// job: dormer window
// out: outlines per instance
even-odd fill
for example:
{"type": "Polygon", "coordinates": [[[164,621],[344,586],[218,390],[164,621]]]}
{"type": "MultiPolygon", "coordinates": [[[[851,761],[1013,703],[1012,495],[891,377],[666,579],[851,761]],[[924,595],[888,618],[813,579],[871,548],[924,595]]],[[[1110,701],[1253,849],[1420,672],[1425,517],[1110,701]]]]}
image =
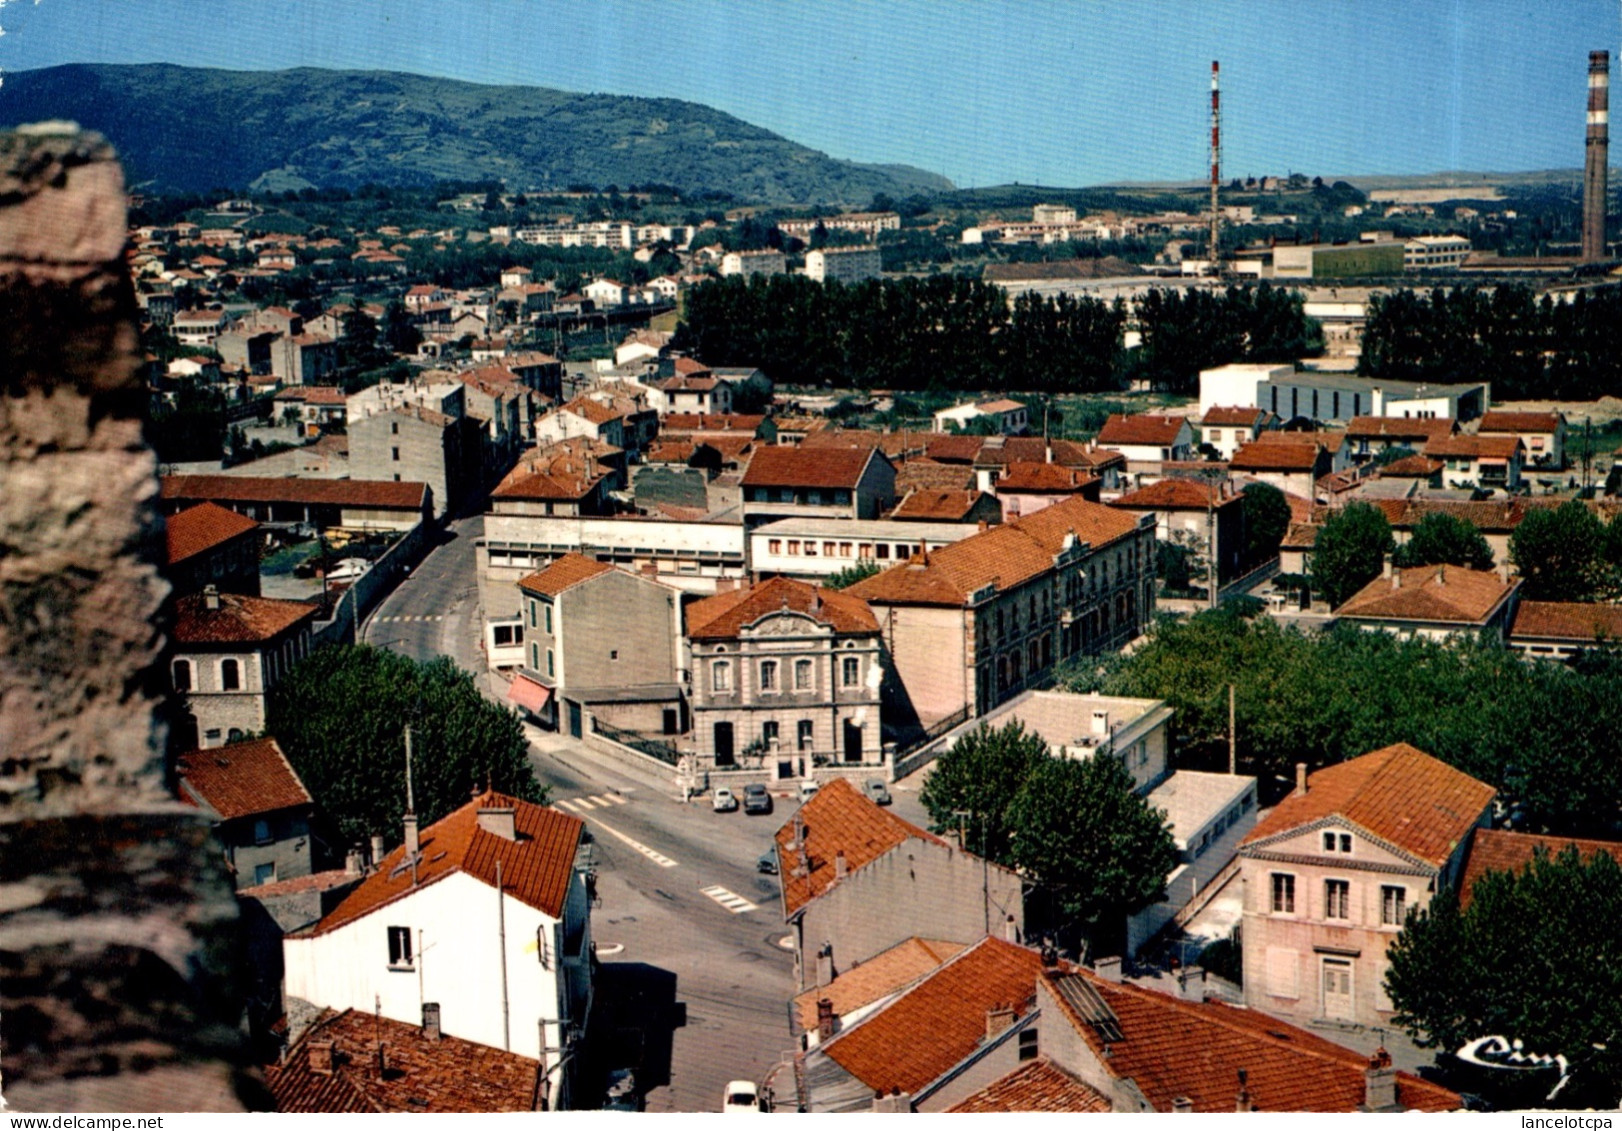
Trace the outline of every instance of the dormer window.
{"type": "Polygon", "coordinates": [[[1322,850],[1327,853],[1351,854],[1352,850],[1352,838],[1351,834],[1327,831],[1322,834],[1322,850]]]}

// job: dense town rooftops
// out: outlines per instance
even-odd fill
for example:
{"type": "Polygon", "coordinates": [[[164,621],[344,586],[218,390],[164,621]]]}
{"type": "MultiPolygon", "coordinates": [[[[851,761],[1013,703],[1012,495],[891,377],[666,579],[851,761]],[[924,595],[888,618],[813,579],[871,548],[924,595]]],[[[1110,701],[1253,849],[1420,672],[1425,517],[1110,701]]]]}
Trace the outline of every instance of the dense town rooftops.
{"type": "Polygon", "coordinates": [[[1458,423],[1452,418],[1421,418],[1374,416],[1356,416],[1347,424],[1346,435],[1352,439],[1411,440],[1425,442],[1454,434],[1458,423]]]}
{"type": "Polygon", "coordinates": [[[165,499],[190,499],[250,503],[279,503],[421,510],[426,504],[428,487],[425,483],[357,480],[186,474],[166,476],[160,480],[160,498],[165,499]]]}
{"type": "Polygon", "coordinates": [[[524,591],[538,595],[555,597],[567,589],[599,575],[614,571],[614,566],[571,552],[556,559],[544,569],[521,579],[518,584],[524,591]]]}
{"type": "Polygon", "coordinates": [[[1584,862],[1590,861],[1599,852],[1609,853],[1622,866],[1622,842],[1606,841],[1521,833],[1503,829],[1477,829],[1474,833],[1466,865],[1459,882],[1460,906],[1467,906],[1472,900],[1476,883],[1489,872],[1522,872],[1529,866],[1538,852],[1542,852],[1552,859],[1574,846],[1584,862]]]}
{"type": "Polygon", "coordinates": [[[806,449],[784,446],[768,446],[755,453],[742,480],[743,487],[794,487],[855,489],[871,460],[884,457],[871,447],[847,448],[835,447],[806,449]]]}
{"type": "Polygon", "coordinates": [[[1489,410],[1482,417],[1478,427],[1478,434],[1505,433],[1519,434],[1546,433],[1555,433],[1564,422],[1563,417],[1557,412],[1528,412],[1489,410]]]}
{"type": "Polygon", "coordinates": [[[915,489],[908,492],[891,513],[893,519],[938,522],[959,522],[983,500],[990,497],[985,492],[974,490],[939,490],[915,489]]]}
{"type": "Polygon", "coordinates": [[[803,615],[842,634],[866,634],[879,632],[879,625],[866,603],[844,591],[830,590],[788,578],[776,577],[747,588],[718,594],[689,605],[685,611],[687,636],[695,640],[735,639],[743,631],[765,617],[787,612],[803,615]]]}
{"type": "Polygon", "coordinates": [[[1298,789],[1282,800],[1241,842],[1242,851],[1336,816],[1435,868],[1444,863],[1464,840],[1494,796],[1495,789],[1408,744],[1398,743],[1310,774],[1305,793],[1298,789]]]}
{"type": "Polygon", "coordinates": [[[1170,446],[1176,443],[1181,432],[1191,424],[1187,417],[1152,414],[1137,414],[1133,415],[1111,414],[1098,434],[1097,440],[1100,445],[1170,446]]]}
{"type": "Polygon", "coordinates": [[[814,1032],[817,1028],[819,1000],[829,1000],[837,1017],[843,1017],[912,985],[965,949],[967,944],[912,937],[839,974],[830,983],[807,990],[794,998],[794,1012],[802,1031],[814,1032]]]}
{"type": "Polygon", "coordinates": [[[1164,479],[1141,489],[1127,493],[1112,501],[1111,505],[1127,509],[1154,510],[1205,510],[1209,507],[1218,508],[1243,503],[1242,493],[1226,492],[1221,484],[1203,484],[1184,479],[1164,479]]]}
{"type": "Polygon", "coordinates": [[[813,798],[801,806],[795,818],[778,830],[775,839],[779,858],[785,916],[790,916],[834,885],[836,878],[836,857],[842,852],[848,874],[856,871],[909,840],[916,839],[945,847],[948,843],[866,799],[845,779],[837,778],[827,782],[813,798]],[[804,839],[796,847],[797,827],[804,839]]]}
{"type": "Polygon", "coordinates": [[[1511,630],[1512,638],[1591,642],[1595,644],[1622,642],[1622,606],[1604,603],[1551,602],[1523,600],[1517,606],[1511,630]]]}
{"type": "Polygon", "coordinates": [[[210,807],[225,821],[312,804],[312,799],[275,740],[268,737],[180,754],[176,763],[182,800],[210,807]]]}

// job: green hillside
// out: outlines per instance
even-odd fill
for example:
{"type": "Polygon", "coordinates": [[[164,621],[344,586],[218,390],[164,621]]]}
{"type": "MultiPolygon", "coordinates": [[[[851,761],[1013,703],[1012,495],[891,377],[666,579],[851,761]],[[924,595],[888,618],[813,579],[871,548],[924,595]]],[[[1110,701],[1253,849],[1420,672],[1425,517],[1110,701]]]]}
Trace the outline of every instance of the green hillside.
{"type": "Polygon", "coordinates": [[[879,192],[894,197],[951,190],[945,178],[912,167],[842,162],[706,106],[677,100],[578,94],[536,87],[491,86],[398,73],[298,69],[271,73],[157,65],[70,65],[6,74],[0,93],[0,125],[67,118],[105,134],[119,150],[132,183],[158,192],[205,192],[217,187],[287,190],[313,186],[354,188],[363,184],[414,185],[499,178],[513,191],[560,190],[572,184],[617,185],[658,182],[690,194],[717,190],[747,203],[865,205],[879,192]]]}

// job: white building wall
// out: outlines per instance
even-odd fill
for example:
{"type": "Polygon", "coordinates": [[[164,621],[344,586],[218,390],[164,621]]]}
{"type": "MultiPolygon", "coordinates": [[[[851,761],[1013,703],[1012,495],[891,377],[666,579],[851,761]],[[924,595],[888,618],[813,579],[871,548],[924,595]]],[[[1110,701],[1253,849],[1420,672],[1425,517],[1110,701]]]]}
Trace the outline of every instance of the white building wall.
{"type": "Polygon", "coordinates": [[[284,939],[285,995],[337,1010],[354,1009],[365,1014],[379,1008],[384,1017],[407,1024],[420,1025],[424,1001],[440,1003],[442,1029],[447,1034],[539,1060],[541,1051],[540,1023],[547,1020],[547,1047],[560,1048],[555,920],[509,896],[503,900],[505,943],[502,947],[496,890],[459,871],[322,936],[284,939]],[[404,926],[412,931],[413,966],[397,970],[389,965],[388,928],[404,926]],[[505,961],[508,1022],[504,1033],[502,1001],[502,965],[505,961]],[[545,928],[548,964],[541,964],[536,935],[545,928]]]}

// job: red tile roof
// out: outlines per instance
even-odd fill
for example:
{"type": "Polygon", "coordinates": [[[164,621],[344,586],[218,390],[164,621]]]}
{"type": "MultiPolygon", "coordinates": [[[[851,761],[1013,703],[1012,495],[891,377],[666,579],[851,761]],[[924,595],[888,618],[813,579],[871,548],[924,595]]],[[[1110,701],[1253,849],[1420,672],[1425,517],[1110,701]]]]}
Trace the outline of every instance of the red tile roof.
{"type": "Polygon", "coordinates": [[[1418,418],[1371,416],[1356,416],[1349,422],[1346,433],[1349,439],[1417,440],[1426,442],[1451,435],[1456,431],[1457,421],[1450,418],[1418,418]]]}
{"type": "Polygon", "coordinates": [[[183,799],[208,805],[225,820],[258,815],[282,809],[313,804],[311,797],[273,738],[263,738],[180,754],[176,767],[183,790],[183,799]]]}
{"type": "Polygon", "coordinates": [[[806,903],[827,891],[836,881],[836,854],[843,852],[848,870],[852,873],[912,838],[946,847],[946,842],[863,797],[847,780],[840,778],[830,781],[776,833],[785,916],[790,916],[806,903]],[[797,824],[803,829],[808,872],[801,875],[799,854],[793,847],[797,824]]]}
{"type": "Polygon", "coordinates": [[[518,582],[520,589],[545,596],[556,596],[565,590],[592,578],[614,570],[614,566],[570,552],[556,559],[541,571],[525,577],[518,582]]]}
{"type": "Polygon", "coordinates": [[[669,413],[660,420],[660,434],[684,432],[741,432],[752,435],[758,430],[766,419],[765,415],[751,414],[669,413]]]}
{"type": "Polygon", "coordinates": [[[1496,572],[1472,570],[1457,566],[1433,565],[1392,570],[1391,577],[1377,577],[1334,611],[1336,616],[1375,619],[1417,620],[1441,624],[1484,625],[1519,585],[1519,581],[1505,582],[1496,572]]]}
{"type": "Polygon", "coordinates": [[[1192,510],[1205,511],[1208,506],[1218,508],[1242,503],[1242,495],[1238,493],[1224,493],[1224,484],[1207,485],[1183,479],[1163,479],[1147,487],[1122,495],[1109,505],[1136,510],[1192,510]]]}
{"type": "Polygon", "coordinates": [[[1097,442],[1102,445],[1134,445],[1171,446],[1176,442],[1181,431],[1191,425],[1188,417],[1151,414],[1137,414],[1133,415],[1111,414],[1097,436],[1097,442]]]}
{"type": "Polygon", "coordinates": [[[885,458],[873,449],[866,447],[848,448],[838,447],[807,449],[784,446],[768,446],[756,452],[742,480],[742,486],[840,488],[855,490],[870,460],[885,458]]]}
{"type": "Polygon", "coordinates": [[[806,436],[799,446],[803,450],[812,450],[834,448],[877,448],[894,460],[908,454],[922,453],[925,449],[928,433],[917,431],[883,432],[873,430],[838,428],[830,428],[806,436]]]}
{"type": "Polygon", "coordinates": [[[899,465],[896,471],[895,488],[899,494],[917,490],[936,491],[969,492],[975,485],[975,471],[965,464],[936,463],[929,459],[911,459],[899,465]]]}
{"type": "Polygon", "coordinates": [[[1138,516],[1075,497],[933,551],[857,583],[847,591],[870,602],[960,606],[977,590],[994,582],[1004,591],[1053,569],[1053,559],[1071,535],[1096,550],[1136,531],[1138,516]]]}
{"type": "Polygon", "coordinates": [[[1440,867],[1462,843],[1496,794],[1494,788],[1403,742],[1318,771],[1308,777],[1308,792],[1294,792],[1281,801],[1241,842],[1241,850],[1336,815],[1427,864],[1440,867]]]}
{"type": "Polygon", "coordinates": [[[319,922],[297,933],[298,937],[313,937],[329,933],[452,874],[467,874],[494,889],[496,863],[503,865],[503,888],[510,897],[553,918],[561,918],[584,822],[561,811],[489,791],[420,832],[420,861],[416,869],[405,866],[405,845],[394,848],[367,879],[319,922]],[[514,808],[518,841],[479,828],[478,811],[482,808],[514,808]]]}
{"type": "Polygon", "coordinates": [[[1527,868],[1538,850],[1542,850],[1552,859],[1574,845],[1583,861],[1590,861],[1598,852],[1607,852],[1622,866],[1622,842],[1591,840],[1521,833],[1508,830],[1476,829],[1459,885],[1461,906],[1467,906],[1472,899],[1476,882],[1489,872],[1520,872],[1527,868]]]}
{"type": "Polygon", "coordinates": [[[1317,535],[1322,528],[1320,524],[1291,522],[1288,527],[1287,532],[1281,543],[1280,549],[1297,549],[1301,550],[1312,549],[1315,545],[1317,535]]]}
{"type": "Polygon", "coordinates": [[[1516,434],[1505,435],[1459,435],[1432,440],[1425,447],[1424,454],[1434,458],[1451,458],[1509,460],[1524,448],[1516,434]]]}
{"type": "MultiPolygon", "coordinates": [[[[1059,1005],[1061,1017],[1043,1020],[1044,1026],[1067,1021],[1112,1076],[1133,1081],[1156,1112],[1172,1112],[1175,1099],[1186,1098],[1196,1113],[1234,1112],[1239,1093],[1237,1070],[1244,1069],[1252,1107],[1262,1112],[1355,1112],[1365,1103],[1368,1057],[1263,1013],[1230,1006],[1214,1000],[1195,1003],[1135,985],[1110,983],[1085,972],[1043,971],[1041,979],[1059,1005]],[[1119,1030],[1102,1034],[1092,1020],[1100,1001],[1119,1030]]],[[[1457,1110],[1462,1104],[1459,1095],[1407,1073],[1397,1073],[1397,1101],[1405,1108],[1427,1111],[1457,1110]]]]}
{"type": "Polygon", "coordinates": [[[817,1030],[818,1000],[829,1000],[837,1017],[842,1017],[912,985],[967,948],[967,944],[940,940],[926,940],[913,936],[839,974],[830,983],[804,991],[793,999],[793,1009],[801,1029],[808,1032],[817,1030]]]}
{"type": "Polygon", "coordinates": [[[173,639],[177,645],[193,645],[264,642],[306,621],[313,620],[319,611],[317,606],[298,601],[283,600],[228,593],[218,593],[218,608],[209,609],[207,594],[197,593],[180,598],[176,603],[173,639]]]}
{"type": "Polygon", "coordinates": [[[425,505],[428,488],[424,483],[281,477],[257,477],[226,475],[171,475],[160,479],[160,497],[164,499],[188,499],[233,502],[271,502],[419,510],[425,505]]]}
{"type": "Polygon", "coordinates": [[[1019,461],[1007,464],[995,482],[999,492],[1050,493],[1071,494],[1096,481],[1097,477],[1086,472],[1052,463],[1019,461]]]}
{"type": "Polygon", "coordinates": [[[1230,461],[1229,466],[1236,471],[1315,471],[1324,451],[1314,443],[1265,442],[1259,440],[1241,445],[1230,461]]]}
{"type": "Polygon", "coordinates": [[[932,434],[925,438],[924,444],[925,456],[939,462],[962,463],[972,463],[978,455],[984,442],[984,437],[973,435],[932,434]]]}
{"type": "Polygon", "coordinates": [[[890,517],[897,520],[950,522],[961,522],[982,500],[990,498],[985,492],[974,490],[915,490],[909,492],[894,509],[890,517]]]}
{"type": "Polygon", "coordinates": [[[588,397],[580,396],[562,405],[558,411],[571,413],[595,425],[601,425],[623,418],[624,414],[607,405],[588,397]]]}
{"type": "Polygon", "coordinates": [[[1523,600],[1518,604],[1510,633],[1511,638],[1540,639],[1589,643],[1622,641],[1622,606],[1603,603],[1548,602],[1523,600]]]}
{"type": "Polygon", "coordinates": [[[1036,979],[1043,967],[1038,953],[990,936],[954,958],[899,999],[819,1047],[827,1056],[876,1093],[895,1090],[915,1094],[948,1072],[985,1041],[987,1028],[986,1013],[1004,1007],[1023,1017],[1032,1007],[1036,979]]]}
{"type": "Polygon", "coordinates": [[[166,563],[172,566],[256,530],[258,522],[210,502],[205,502],[168,517],[165,521],[166,563]]]}
{"type": "Polygon", "coordinates": [[[734,639],[745,628],[768,616],[787,611],[808,616],[842,634],[865,634],[879,632],[877,620],[865,602],[843,591],[826,589],[788,578],[775,577],[748,588],[726,592],[693,603],[685,609],[686,632],[690,639],[734,639]]]}
{"type": "Polygon", "coordinates": [[[1252,407],[1233,407],[1213,406],[1206,414],[1201,422],[1205,426],[1240,426],[1254,428],[1270,415],[1266,410],[1252,407]]]}
{"type": "Polygon", "coordinates": [[[1046,1057],[1041,1057],[1023,1065],[985,1088],[948,1109],[949,1113],[969,1113],[980,1114],[1037,1112],[1060,1113],[1104,1113],[1113,1110],[1110,1101],[1098,1091],[1068,1074],[1046,1057]]]}
{"type": "Polygon", "coordinates": [[[1564,422],[1561,416],[1554,412],[1522,412],[1493,410],[1484,414],[1478,427],[1478,434],[1503,433],[1516,434],[1555,433],[1564,422]]]}
{"type": "Polygon", "coordinates": [[[335,1014],[327,1010],[295,1043],[282,1063],[265,1065],[264,1078],[280,1112],[318,1113],[413,1112],[448,1113],[535,1111],[541,1076],[539,1061],[446,1034],[431,1041],[420,1027],[352,1010],[335,1014]],[[332,1071],[320,1074],[310,1068],[310,1042],[332,1042],[332,1071]],[[383,1041],[386,1064],[379,1072],[378,1040],[383,1041]]]}
{"type": "Polygon", "coordinates": [[[710,368],[691,358],[679,356],[673,359],[671,364],[675,374],[683,376],[694,376],[709,375],[711,372],[710,368]]]}
{"type": "Polygon", "coordinates": [[[1390,478],[1430,478],[1445,467],[1444,462],[1420,454],[1416,454],[1393,460],[1378,470],[1379,476],[1390,478]]]}

